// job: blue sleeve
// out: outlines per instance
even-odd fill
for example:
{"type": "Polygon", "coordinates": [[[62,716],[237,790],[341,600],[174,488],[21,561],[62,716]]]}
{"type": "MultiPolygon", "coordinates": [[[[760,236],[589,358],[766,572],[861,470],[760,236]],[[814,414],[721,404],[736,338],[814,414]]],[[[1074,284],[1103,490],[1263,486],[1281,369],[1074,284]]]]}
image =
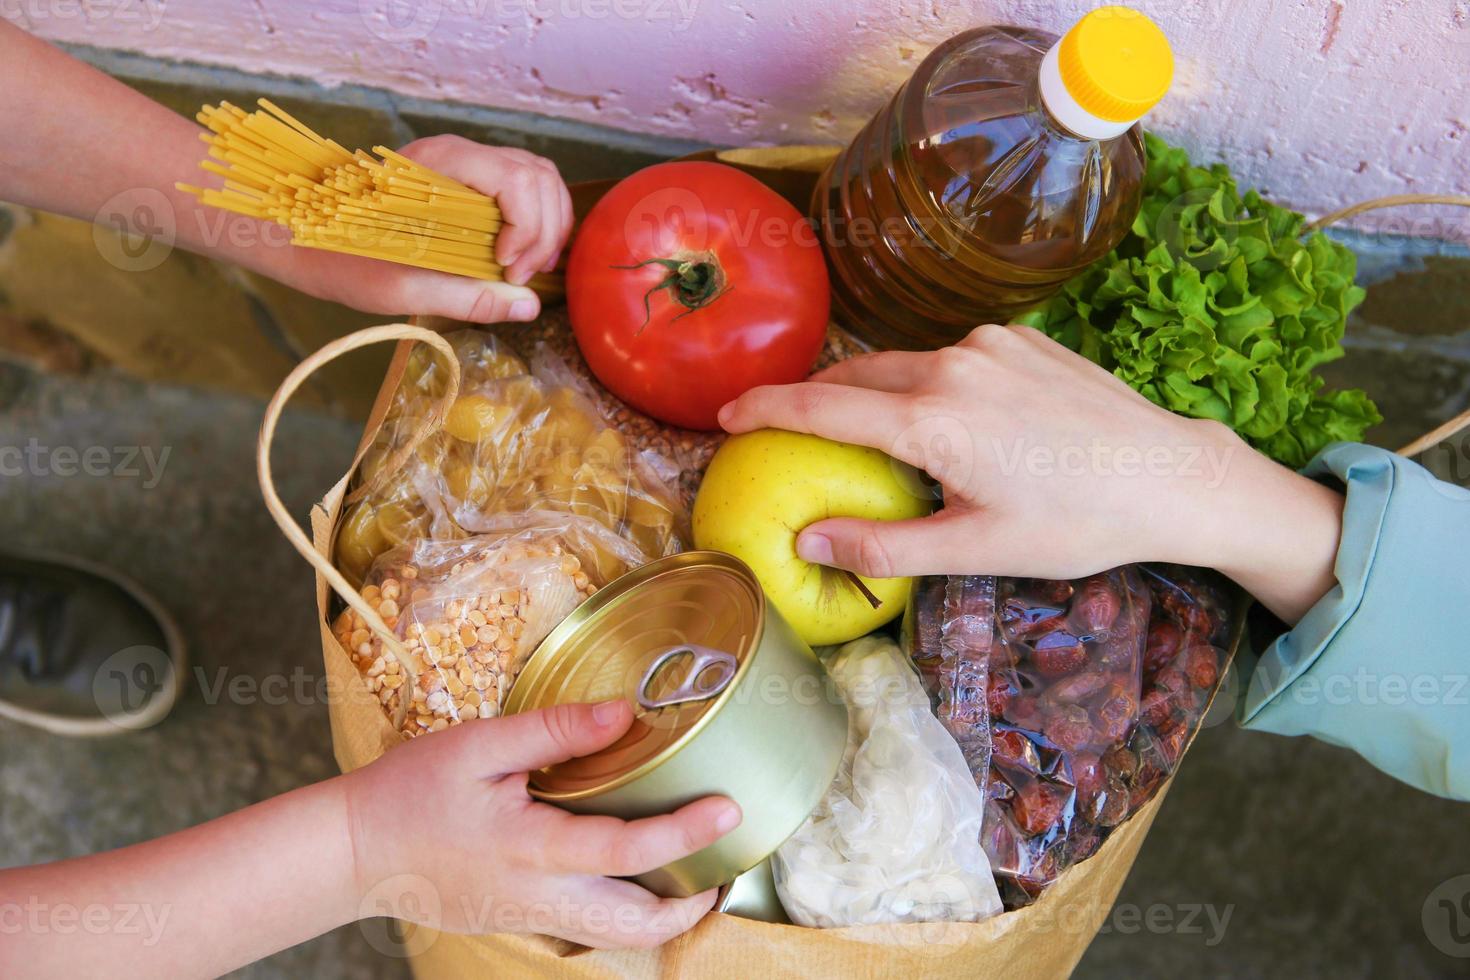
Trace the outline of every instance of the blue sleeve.
{"type": "Polygon", "coordinates": [[[1470,491],[1437,480],[1421,466],[1384,450],[1357,444],[1336,444],[1323,451],[1304,471],[1310,477],[1334,476],[1346,490],[1343,530],[1335,565],[1336,587],[1262,654],[1241,706],[1242,726],[1284,735],[1309,735],[1356,751],[1379,769],[1424,791],[1470,801],[1470,491]]]}

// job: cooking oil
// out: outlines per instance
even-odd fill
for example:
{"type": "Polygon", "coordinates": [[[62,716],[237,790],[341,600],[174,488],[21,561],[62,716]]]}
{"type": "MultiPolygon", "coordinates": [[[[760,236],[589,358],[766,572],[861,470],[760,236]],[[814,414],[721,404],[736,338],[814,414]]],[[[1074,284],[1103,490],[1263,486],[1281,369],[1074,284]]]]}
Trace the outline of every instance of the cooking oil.
{"type": "Polygon", "coordinates": [[[940,45],[836,160],[818,183],[811,206],[831,265],[836,314],[864,343],[881,348],[927,349],[953,343],[978,324],[1004,321],[1046,299],[1075,274],[1119,244],[1136,217],[1141,200],[1146,155],[1138,121],[1167,91],[1174,67],[1168,41],[1145,15],[1125,7],[1102,7],[1086,15],[1063,37],[1033,28],[998,26],[969,30],[940,45]]]}

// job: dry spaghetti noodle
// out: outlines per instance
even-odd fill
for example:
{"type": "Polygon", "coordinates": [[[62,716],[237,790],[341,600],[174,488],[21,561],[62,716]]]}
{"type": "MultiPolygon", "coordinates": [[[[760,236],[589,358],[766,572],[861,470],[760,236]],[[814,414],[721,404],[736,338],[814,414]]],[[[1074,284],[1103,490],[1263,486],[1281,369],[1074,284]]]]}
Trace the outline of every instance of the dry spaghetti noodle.
{"type": "MultiPolygon", "coordinates": [[[[210,131],[199,135],[209,147],[209,158],[201,161],[201,169],[224,178],[223,188],[213,189],[178,183],[177,187],[209,205],[289,227],[294,245],[372,258],[495,281],[504,280],[504,268],[494,260],[494,241],[504,222],[494,199],[382,146],[354,153],[321,136],[264,97],[258,111],[248,112],[227,102],[203,107],[196,117],[210,131]]],[[[529,285],[541,292],[561,292],[561,276],[537,275],[529,285]]]]}

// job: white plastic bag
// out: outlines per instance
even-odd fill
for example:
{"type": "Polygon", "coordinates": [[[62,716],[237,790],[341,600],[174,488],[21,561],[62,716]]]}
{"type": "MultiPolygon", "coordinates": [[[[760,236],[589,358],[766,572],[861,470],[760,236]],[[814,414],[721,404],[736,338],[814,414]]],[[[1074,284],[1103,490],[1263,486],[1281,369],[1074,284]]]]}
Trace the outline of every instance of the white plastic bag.
{"type": "Polygon", "coordinates": [[[979,920],[1001,912],[1001,902],[980,837],[984,803],[957,744],[932,713],[925,690],[896,643],[884,637],[872,636],[848,643],[827,659],[827,667],[849,708],[849,747],[827,796],[798,831],[771,858],[779,896],[792,921],[809,928],[904,922],[979,920]]]}

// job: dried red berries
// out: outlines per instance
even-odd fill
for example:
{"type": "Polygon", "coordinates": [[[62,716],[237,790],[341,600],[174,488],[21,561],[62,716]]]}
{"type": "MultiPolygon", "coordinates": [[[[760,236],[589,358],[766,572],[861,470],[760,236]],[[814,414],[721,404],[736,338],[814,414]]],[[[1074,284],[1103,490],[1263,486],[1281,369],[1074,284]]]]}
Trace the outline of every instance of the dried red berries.
{"type": "Polygon", "coordinates": [[[1151,676],[1173,662],[1179,651],[1184,632],[1174,622],[1167,620],[1156,620],[1150,625],[1145,646],[1143,668],[1146,676],[1151,676]]]}
{"type": "Polygon", "coordinates": [[[1041,600],[1053,605],[1060,605],[1067,602],[1073,595],[1075,590],[1071,582],[1066,580],[1030,579],[1031,589],[1041,600]]]}
{"type": "Polygon", "coordinates": [[[1108,691],[1107,695],[1097,708],[1096,712],[1099,732],[1103,740],[1109,743],[1116,743],[1125,736],[1137,717],[1139,709],[1139,700],[1132,689],[1124,685],[1115,683],[1108,691]]]}
{"type": "Polygon", "coordinates": [[[1125,780],[1130,779],[1136,773],[1138,766],[1137,755],[1126,746],[1119,744],[1110,749],[1102,756],[1102,762],[1110,777],[1114,776],[1125,780]]]}
{"type": "Polygon", "coordinates": [[[1214,687],[1218,679],[1218,655],[1213,647],[1200,645],[1190,648],[1186,654],[1185,670],[1190,682],[1194,687],[1208,690],[1214,687]]]}
{"type": "Polygon", "coordinates": [[[1107,575],[1101,574],[1088,577],[1081,582],[1071,606],[1070,622],[1074,631],[1084,635],[1098,634],[1112,627],[1121,609],[1121,597],[1107,575]]]}
{"type": "Polygon", "coordinates": [[[1124,821],[1131,810],[1132,803],[1131,794],[1127,782],[1115,775],[1110,775],[1097,810],[1096,822],[1100,827],[1111,828],[1124,821]]]}
{"type": "Polygon", "coordinates": [[[1082,642],[1075,635],[1059,630],[1041,637],[1035,644],[1033,654],[1036,669],[1043,677],[1059,677],[1081,670],[1087,663],[1087,653],[1082,642]]]}
{"type": "Polygon", "coordinates": [[[1087,746],[1094,744],[1097,739],[1097,732],[1093,727],[1087,709],[1077,705],[1063,705],[1056,708],[1045,717],[1043,730],[1046,737],[1055,747],[1067,753],[1075,752],[1087,746]]]}
{"type": "Polygon", "coordinates": [[[1088,752],[1076,752],[1071,757],[1071,776],[1080,802],[1088,803],[1094,800],[1105,784],[1107,775],[1106,768],[1098,755],[1088,752]]]}
{"type": "Polygon", "coordinates": [[[1109,685],[1109,675],[1100,672],[1089,671],[1062,678],[1056,682],[1046,691],[1045,698],[1051,702],[1065,704],[1076,704],[1085,702],[1109,685]]]}
{"type": "Polygon", "coordinates": [[[1012,813],[1018,826],[1029,835],[1043,834],[1058,825],[1067,801],[1065,790],[1035,779],[1017,787],[1011,806],[1012,813]]]}
{"type": "Polygon", "coordinates": [[[1140,718],[1144,724],[1157,728],[1165,725],[1172,715],[1174,702],[1170,693],[1157,687],[1144,693],[1141,703],[1140,718]]]}
{"type": "Polygon", "coordinates": [[[992,739],[992,749],[993,759],[998,763],[1005,763],[1015,768],[1032,772],[1036,771],[1037,763],[1034,744],[1025,735],[1013,728],[994,732],[992,739]]]}

